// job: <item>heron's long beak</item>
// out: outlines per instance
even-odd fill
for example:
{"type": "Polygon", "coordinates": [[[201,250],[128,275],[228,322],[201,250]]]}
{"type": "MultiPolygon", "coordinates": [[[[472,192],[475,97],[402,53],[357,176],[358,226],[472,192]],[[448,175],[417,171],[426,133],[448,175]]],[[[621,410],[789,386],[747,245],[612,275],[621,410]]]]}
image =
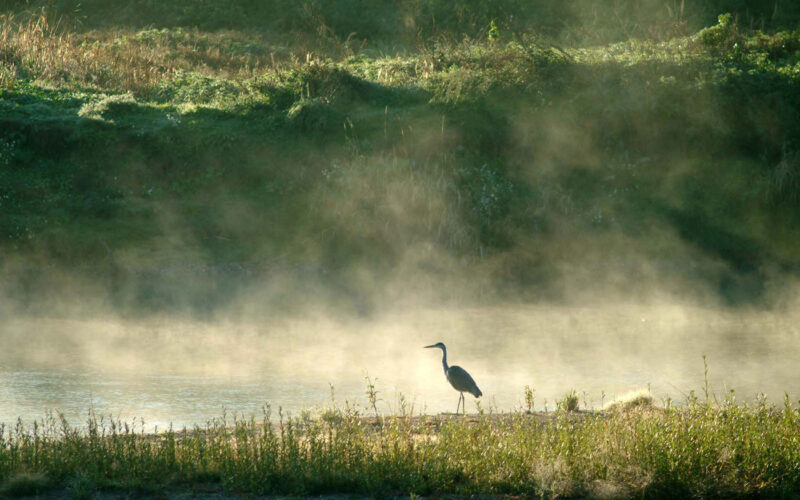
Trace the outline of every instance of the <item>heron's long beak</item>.
{"type": "Polygon", "coordinates": [[[425,348],[434,348],[438,346],[436,345],[429,345],[427,346],[423,347],[425,348]]]}

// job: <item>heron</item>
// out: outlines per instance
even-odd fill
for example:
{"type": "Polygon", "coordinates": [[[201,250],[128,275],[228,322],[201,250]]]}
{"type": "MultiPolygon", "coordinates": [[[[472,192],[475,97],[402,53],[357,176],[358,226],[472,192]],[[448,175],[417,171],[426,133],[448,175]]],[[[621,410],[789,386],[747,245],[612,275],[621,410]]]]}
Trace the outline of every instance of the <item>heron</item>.
{"type": "Polygon", "coordinates": [[[445,375],[450,384],[460,393],[456,414],[458,413],[458,408],[461,407],[465,415],[465,403],[464,392],[467,392],[478,398],[482,397],[482,393],[473,379],[466,370],[458,366],[448,366],[447,361],[447,351],[444,343],[440,342],[432,345],[425,346],[425,348],[441,348],[443,356],[442,362],[445,375]]]}

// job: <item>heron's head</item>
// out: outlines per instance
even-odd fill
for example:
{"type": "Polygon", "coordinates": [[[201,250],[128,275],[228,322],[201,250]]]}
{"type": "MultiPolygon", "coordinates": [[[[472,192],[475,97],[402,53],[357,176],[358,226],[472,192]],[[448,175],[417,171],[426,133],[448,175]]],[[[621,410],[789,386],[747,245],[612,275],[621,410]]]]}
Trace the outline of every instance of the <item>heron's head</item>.
{"type": "Polygon", "coordinates": [[[438,342],[438,343],[431,345],[425,346],[425,348],[439,348],[443,350],[445,349],[445,345],[441,342],[438,342]]]}

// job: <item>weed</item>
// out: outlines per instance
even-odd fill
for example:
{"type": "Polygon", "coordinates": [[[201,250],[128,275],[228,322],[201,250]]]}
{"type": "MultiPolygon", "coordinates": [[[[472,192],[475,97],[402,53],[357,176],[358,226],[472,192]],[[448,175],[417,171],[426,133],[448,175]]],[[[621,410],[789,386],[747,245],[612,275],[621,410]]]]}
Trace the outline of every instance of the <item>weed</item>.
{"type": "Polygon", "coordinates": [[[535,390],[530,387],[526,385],[524,389],[524,393],[525,407],[527,413],[532,413],[535,405],[535,401],[534,394],[535,390]]]}
{"type": "Polygon", "coordinates": [[[579,410],[579,396],[575,390],[572,390],[564,394],[563,398],[557,402],[557,410],[564,412],[573,412],[579,410]]]}
{"type": "Polygon", "coordinates": [[[500,31],[494,20],[492,20],[490,24],[490,26],[487,33],[487,37],[489,41],[495,41],[499,39],[500,37],[500,31]]]}
{"type": "Polygon", "coordinates": [[[378,396],[378,392],[375,386],[375,382],[378,381],[370,378],[369,375],[365,375],[366,389],[366,394],[368,402],[373,411],[376,418],[378,418],[379,414],[377,407],[377,404],[379,400],[378,396]]]}

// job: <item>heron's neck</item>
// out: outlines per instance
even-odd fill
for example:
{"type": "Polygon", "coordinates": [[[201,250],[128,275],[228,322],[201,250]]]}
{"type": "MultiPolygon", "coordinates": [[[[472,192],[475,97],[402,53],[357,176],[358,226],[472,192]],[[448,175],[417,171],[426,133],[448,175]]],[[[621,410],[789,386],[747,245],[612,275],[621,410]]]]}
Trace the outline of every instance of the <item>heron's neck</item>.
{"type": "Polygon", "coordinates": [[[442,347],[443,356],[442,361],[443,367],[445,374],[447,373],[448,369],[447,359],[446,352],[446,348],[442,347]]]}

